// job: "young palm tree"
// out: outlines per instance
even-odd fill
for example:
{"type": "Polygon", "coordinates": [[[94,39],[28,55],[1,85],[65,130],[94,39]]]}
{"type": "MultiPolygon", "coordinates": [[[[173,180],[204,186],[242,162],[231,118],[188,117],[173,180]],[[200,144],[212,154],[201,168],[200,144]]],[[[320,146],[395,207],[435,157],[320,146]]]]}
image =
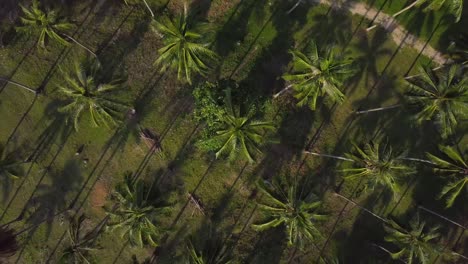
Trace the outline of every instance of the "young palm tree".
{"type": "Polygon", "coordinates": [[[18,251],[19,247],[14,230],[2,227],[0,227],[0,263],[3,263],[1,259],[6,259],[12,256],[18,251]]]}
{"type": "Polygon", "coordinates": [[[431,154],[427,153],[428,158],[434,163],[437,168],[434,169],[434,171],[450,178],[450,182],[443,188],[438,198],[446,197],[446,206],[447,208],[452,206],[455,200],[468,185],[468,164],[467,159],[463,157],[462,153],[458,151],[453,147],[447,146],[439,146],[440,150],[444,153],[446,157],[441,158],[431,154]]]}
{"type": "Polygon", "coordinates": [[[248,159],[249,162],[254,162],[254,153],[261,153],[259,146],[265,142],[265,137],[264,132],[275,129],[271,122],[255,121],[248,117],[240,116],[240,109],[235,109],[232,105],[231,94],[230,89],[226,90],[225,105],[225,110],[226,114],[218,121],[220,129],[215,133],[217,134],[212,140],[219,142],[221,146],[216,153],[216,158],[228,152],[228,156],[231,160],[237,157],[239,153],[243,156],[248,159]]]}
{"type": "Polygon", "coordinates": [[[67,232],[70,244],[65,249],[60,260],[64,263],[72,263],[76,264],[81,263],[92,263],[89,259],[89,253],[99,249],[96,245],[97,239],[103,229],[102,228],[104,225],[101,223],[95,228],[83,234],[84,230],[83,223],[86,218],[83,213],[78,217],[76,217],[71,220],[67,232]]]}
{"type": "Polygon", "coordinates": [[[322,236],[320,232],[315,225],[317,221],[325,220],[326,216],[318,213],[321,204],[312,193],[304,196],[302,192],[298,190],[298,184],[289,183],[282,187],[278,182],[268,186],[263,181],[259,181],[257,185],[262,193],[267,197],[268,203],[258,203],[259,208],[268,215],[269,219],[265,223],[252,225],[254,229],[260,231],[279,226],[284,224],[288,239],[288,245],[296,245],[302,248],[305,239],[312,241],[322,236]]]}
{"type": "Polygon", "coordinates": [[[293,67],[291,72],[282,77],[291,84],[285,88],[274,96],[275,98],[291,88],[294,88],[294,97],[299,99],[298,106],[308,105],[312,111],[316,109],[317,97],[327,95],[333,102],[342,102],[345,96],[340,89],[346,79],[352,76],[354,71],[351,67],[353,61],[341,57],[341,55],[337,55],[331,48],[320,54],[316,44],[312,43],[310,50],[305,54],[296,50],[291,52],[293,59],[293,67]]]}
{"type": "Polygon", "coordinates": [[[157,246],[157,241],[160,235],[160,228],[154,224],[158,217],[167,212],[170,208],[155,205],[154,201],[150,201],[149,196],[151,189],[148,189],[142,181],[133,181],[127,176],[125,181],[118,185],[113,193],[112,198],[117,204],[117,209],[111,210],[107,212],[110,217],[110,222],[107,226],[111,229],[117,229],[121,231],[122,238],[128,239],[131,244],[141,247],[146,244],[157,246]]]}
{"type": "Polygon", "coordinates": [[[89,67],[85,61],[81,64],[75,63],[74,71],[70,73],[64,73],[65,84],[58,86],[58,92],[62,94],[67,100],[67,104],[58,110],[69,115],[69,120],[73,122],[76,130],[78,130],[78,123],[83,111],[88,111],[93,126],[116,124],[116,118],[119,113],[123,113],[127,106],[111,99],[107,96],[121,87],[122,79],[116,79],[106,83],[101,79],[101,68],[98,63],[93,63],[89,67]]]}
{"type": "Polygon", "coordinates": [[[437,245],[431,242],[441,235],[437,232],[439,227],[433,227],[426,231],[424,222],[420,222],[418,215],[410,221],[410,230],[407,230],[391,220],[384,227],[388,234],[385,238],[385,240],[392,243],[401,250],[395,253],[391,253],[391,257],[394,259],[403,259],[409,264],[415,263],[417,261],[422,264],[430,263],[430,259],[437,254],[442,252],[442,249],[437,245]]]}
{"type": "MultiPolygon", "coordinates": [[[[424,69],[420,69],[420,74],[418,80],[409,83],[409,91],[406,95],[409,105],[418,107],[418,111],[415,115],[416,122],[420,123],[426,120],[434,120],[440,129],[443,137],[453,134],[455,128],[459,119],[462,119],[468,115],[468,76],[460,74],[461,70],[459,66],[453,65],[439,76],[435,75],[431,70],[424,69]]],[[[402,106],[401,104],[391,106],[361,111],[357,111],[356,114],[362,114],[390,109],[402,106]]]]}
{"type": "Polygon", "coordinates": [[[6,148],[7,147],[2,144],[0,144],[0,178],[6,177],[14,179],[16,179],[20,177],[22,173],[22,165],[26,163],[26,162],[18,160],[15,152],[10,152],[12,153],[7,152],[6,148]]]}
{"type": "Polygon", "coordinates": [[[179,80],[183,78],[191,84],[193,72],[205,75],[210,68],[209,64],[214,63],[217,59],[217,54],[208,48],[209,43],[204,40],[206,35],[210,33],[206,24],[202,23],[195,24],[188,15],[187,8],[184,8],[184,13],[174,19],[166,17],[159,22],[154,20],[153,27],[157,33],[163,35],[163,47],[158,50],[159,56],[154,63],[161,68],[161,72],[171,69],[177,70],[179,80]]]}
{"type": "Polygon", "coordinates": [[[145,6],[150,13],[153,18],[155,17],[154,13],[150,7],[146,0],[124,0],[124,1],[126,5],[135,4],[139,4],[140,2],[140,1],[144,3],[145,6]]]}
{"type": "Polygon", "coordinates": [[[33,0],[31,7],[29,9],[21,5],[21,8],[24,14],[21,18],[22,26],[15,27],[19,33],[23,33],[27,35],[37,36],[38,38],[37,42],[38,46],[45,49],[48,42],[51,40],[55,41],[63,45],[68,45],[69,43],[65,38],[74,42],[95,56],[97,56],[91,50],[72,37],[66,34],[65,31],[72,29],[74,25],[61,18],[56,10],[44,11],[39,7],[39,3],[37,0],[33,0]]]}

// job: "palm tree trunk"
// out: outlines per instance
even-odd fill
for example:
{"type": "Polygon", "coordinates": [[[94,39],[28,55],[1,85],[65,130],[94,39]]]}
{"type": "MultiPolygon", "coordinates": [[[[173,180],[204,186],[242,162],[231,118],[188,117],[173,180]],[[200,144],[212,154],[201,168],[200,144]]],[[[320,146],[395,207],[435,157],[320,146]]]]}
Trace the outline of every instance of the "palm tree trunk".
{"type": "Polygon", "coordinates": [[[337,196],[353,204],[363,210],[377,218],[382,221],[386,223],[389,221],[381,217],[369,210],[364,207],[363,207],[350,199],[349,199],[346,197],[335,192],[333,195],[337,196]]]}
{"type": "Polygon", "coordinates": [[[415,1],[409,5],[398,12],[392,15],[393,18],[395,18],[405,12],[411,9],[412,8],[420,2],[420,0],[417,0],[415,1]]]}
{"type": "Polygon", "coordinates": [[[435,212],[420,205],[419,204],[418,208],[430,213],[439,217],[459,227],[465,230],[468,228],[450,219],[435,212]]]}
{"type": "Polygon", "coordinates": [[[61,33],[61,34],[75,43],[81,47],[86,50],[90,53],[95,57],[97,58],[97,55],[87,47],[82,44],[74,38],[73,37],[63,33],[61,33]]]}
{"type": "Polygon", "coordinates": [[[402,104],[395,104],[397,105],[392,105],[392,106],[376,108],[365,110],[360,111],[356,111],[355,114],[365,114],[371,112],[382,111],[391,109],[396,108],[402,106],[402,104]]]}
{"type": "Polygon", "coordinates": [[[287,86],[277,93],[273,95],[273,99],[277,98],[277,97],[286,92],[290,90],[290,87],[291,89],[293,85],[291,84],[287,86]]]}
{"type": "MultiPolygon", "coordinates": [[[[419,3],[420,0],[417,0],[415,1],[406,7],[396,13],[392,15],[392,18],[395,18],[405,12],[409,10],[419,3]]],[[[366,31],[370,31],[376,28],[377,26],[378,25],[374,25],[372,26],[367,28],[366,31]]]]}
{"type": "Polygon", "coordinates": [[[26,90],[32,93],[37,94],[37,91],[24,85],[14,81],[1,77],[0,76],[0,80],[4,81],[17,86],[26,90]]]}
{"type": "Polygon", "coordinates": [[[153,18],[155,17],[155,16],[152,10],[146,0],[143,0],[144,3],[146,7],[150,13],[153,18]]]}
{"type": "Polygon", "coordinates": [[[317,152],[304,151],[304,153],[316,156],[331,158],[337,159],[341,160],[354,162],[354,160],[340,156],[337,156],[325,154],[315,153],[317,152]]]}
{"type": "Polygon", "coordinates": [[[299,5],[300,4],[302,3],[302,0],[298,0],[294,6],[289,10],[286,12],[288,15],[296,9],[299,5]]]}

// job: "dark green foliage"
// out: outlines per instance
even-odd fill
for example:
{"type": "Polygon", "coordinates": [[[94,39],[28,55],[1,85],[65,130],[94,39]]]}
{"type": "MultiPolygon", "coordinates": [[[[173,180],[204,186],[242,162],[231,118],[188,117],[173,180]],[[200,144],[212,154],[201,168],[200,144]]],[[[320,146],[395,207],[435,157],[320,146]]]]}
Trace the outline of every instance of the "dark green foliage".
{"type": "Polygon", "coordinates": [[[32,4],[29,9],[23,6],[21,8],[23,12],[23,16],[20,18],[23,25],[16,28],[18,32],[38,38],[38,47],[46,48],[47,43],[51,40],[55,41],[63,45],[68,45],[69,43],[61,36],[61,32],[69,30],[73,27],[73,24],[69,23],[64,19],[60,17],[57,10],[44,11],[40,8],[38,0],[33,0],[32,4]]]}
{"type": "Polygon", "coordinates": [[[106,210],[111,219],[108,227],[112,230],[116,229],[120,231],[122,238],[129,240],[131,244],[141,247],[147,244],[153,246],[157,246],[161,233],[161,227],[157,226],[156,221],[163,215],[169,212],[170,208],[159,203],[152,194],[153,191],[152,186],[148,188],[144,182],[140,180],[134,181],[128,176],[117,186],[112,194],[112,199],[116,204],[117,208],[114,210],[106,210]]]}
{"type": "Polygon", "coordinates": [[[449,183],[445,186],[443,188],[438,198],[446,197],[446,207],[451,207],[456,199],[466,188],[468,181],[468,170],[467,159],[463,157],[462,153],[458,151],[455,147],[445,146],[439,146],[440,150],[445,154],[443,158],[438,157],[429,153],[427,153],[429,159],[438,167],[433,170],[437,173],[449,179],[449,183]]]}
{"type": "Polygon", "coordinates": [[[118,78],[108,81],[104,80],[102,70],[100,64],[95,61],[87,61],[80,63],[75,63],[73,71],[69,73],[62,73],[66,84],[58,86],[58,91],[62,96],[66,98],[66,104],[57,110],[68,115],[68,120],[72,122],[77,131],[79,127],[79,121],[83,112],[88,112],[91,121],[94,126],[104,125],[108,126],[117,124],[117,120],[128,107],[124,104],[112,99],[108,96],[117,90],[122,88],[123,78],[118,78]]]}
{"type": "MultiPolygon", "coordinates": [[[[305,186],[300,186],[296,183],[286,182],[286,184],[279,182],[275,182],[271,184],[267,183],[259,179],[257,185],[266,198],[266,203],[258,203],[259,208],[269,217],[264,223],[252,225],[255,230],[261,231],[282,225],[285,227],[288,239],[288,245],[294,245],[303,248],[305,240],[314,241],[322,236],[320,231],[316,228],[316,222],[326,220],[326,216],[318,213],[322,202],[318,200],[316,196],[311,192],[301,190],[305,186]]],[[[292,181],[290,179],[285,181],[292,181]]]]}
{"type": "Polygon", "coordinates": [[[19,248],[19,247],[14,230],[2,227],[0,227],[0,264],[2,259],[5,259],[12,256],[16,253],[19,248]]]}

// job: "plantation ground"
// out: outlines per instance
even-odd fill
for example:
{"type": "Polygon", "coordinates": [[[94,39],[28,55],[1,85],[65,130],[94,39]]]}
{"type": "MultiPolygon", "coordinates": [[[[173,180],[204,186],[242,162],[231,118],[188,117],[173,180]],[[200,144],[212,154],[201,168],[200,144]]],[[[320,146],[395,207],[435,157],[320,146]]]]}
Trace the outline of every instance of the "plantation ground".
{"type": "MultiPolygon", "coordinates": [[[[68,129],[55,110],[61,99],[54,89],[62,82],[61,72],[70,68],[76,58],[84,58],[84,52],[76,46],[64,48],[53,45],[48,53],[34,49],[34,40],[16,37],[0,50],[0,76],[8,76],[31,87],[45,87],[46,95],[36,96],[10,85],[0,85],[0,141],[38,161],[25,166],[25,175],[18,180],[2,183],[0,193],[0,224],[16,219],[24,209],[24,219],[14,224],[19,229],[61,212],[72,204],[83,211],[90,217],[89,226],[98,223],[105,215],[104,209],[113,186],[129,172],[149,182],[155,181],[165,191],[173,209],[171,214],[162,217],[168,236],[161,257],[162,262],[183,251],[183,242],[189,234],[206,234],[211,222],[234,246],[236,260],[241,263],[315,263],[320,255],[328,257],[338,253],[353,263],[371,255],[379,256],[383,263],[391,261],[388,256],[370,244],[384,244],[382,222],[332,194],[335,189],[378,214],[406,222],[418,211],[417,205],[422,205],[466,225],[467,209],[460,200],[449,210],[443,209],[443,202],[435,200],[441,184],[429,169],[417,164],[418,173],[409,179],[400,196],[392,200],[377,192],[373,194],[357,193],[359,183],[343,183],[335,161],[304,155],[304,149],[339,155],[351,149],[351,142],[361,142],[371,139],[377,132],[384,133],[393,145],[407,149],[411,156],[424,158],[424,153],[436,151],[439,137],[432,124],[415,125],[407,110],[400,109],[357,117],[351,113],[355,110],[390,105],[400,100],[404,87],[403,76],[417,73],[416,65],[427,65],[431,62],[417,51],[393,42],[381,28],[367,34],[364,30],[370,21],[319,5],[304,4],[290,15],[285,14],[292,4],[285,1],[245,0],[228,1],[214,0],[201,11],[209,21],[217,26],[212,46],[222,58],[219,66],[209,79],[231,78],[241,83],[239,94],[250,96],[238,100],[254,104],[265,112],[264,118],[274,120],[278,130],[274,136],[279,143],[269,146],[255,164],[249,165],[241,161],[233,163],[214,159],[214,155],[205,153],[196,147],[202,125],[195,122],[192,115],[193,109],[192,88],[177,81],[173,73],[160,74],[152,65],[161,44],[159,37],[150,29],[150,19],[144,8],[134,8],[115,3],[78,3],[66,11],[79,24],[74,36],[97,52],[109,76],[123,70],[128,76],[128,87],[117,99],[134,105],[141,127],[149,128],[160,136],[163,152],[153,154],[139,136],[137,127],[130,125],[125,129],[93,127],[83,119],[77,132],[68,129]],[[305,252],[286,247],[285,237],[281,229],[257,233],[249,226],[263,217],[255,206],[254,183],[259,177],[270,178],[275,175],[290,177],[299,175],[314,183],[316,193],[324,199],[324,210],[330,218],[319,227],[325,238],[307,246],[305,252]],[[335,44],[361,64],[363,71],[345,85],[347,99],[342,105],[333,105],[325,100],[315,112],[294,106],[294,101],[289,94],[272,101],[271,96],[285,86],[280,77],[288,68],[290,57],[287,52],[291,47],[303,47],[313,39],[320,45],[335,44]],[[189,192],[200,198],[205,212],[200,213],[188,199],[189,192]],[[85,148],[80,155],[74,155],[83,143],[85,148]]],[[[13,261],[19,263],[56,262],[65,243],[67,223],[62,214],[22,235],[24,245],[13,261]]],[[[131,263],[133,257],[141,261],[152,254],[153,248],[138,249],[130,246],[116,234],[108,232],[100,240],[103,249],[95,253],[99,263],[131,263]]],[[[439,242],[467,256],[466,232],[426,212],[419,210],[429,223],[442,225],[444,237],[439,242]]],[[[182,1],[170,0],[166,11],[165,1],[151,1],[158,18],[163,12],[181,12],[182,1]]],[[[445,27],[426,25],[420,34],[423,39],[434,29],[438,40],[433,47],[442,47],[447,33],[445,27]]],[[[468,143],[465,129],[461,129],[460,145],[468,143]]],[[[418,14],[418,18],[434,14],[418,14]]]]}

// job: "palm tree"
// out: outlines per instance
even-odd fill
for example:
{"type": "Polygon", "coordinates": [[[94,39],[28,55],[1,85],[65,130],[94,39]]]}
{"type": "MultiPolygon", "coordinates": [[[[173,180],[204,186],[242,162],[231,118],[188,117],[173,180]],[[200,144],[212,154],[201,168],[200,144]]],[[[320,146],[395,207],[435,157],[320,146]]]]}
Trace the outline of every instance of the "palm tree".
{"type": "Polygon", "coordinates": [[[336,54],[332,48],[328,49],[320,55],[316,44],[312,43],[310,50],[305,54],[296,50],[291,52],[293,59],[293,64],[292,71],[288,74],[284,75],[283,79],[290,82],[288,86],[278,93],[273,96],[276,97],[293,87],[295,93],[294,97],[299,99],[298,106],[308,105],[312,111],[316,109],[317,98],[320,96],[328,95],[333,102],[342,102],[345,96],[340,89],[346,79],[352,76],[354,72],[351,67],[352,61],[336,54]]]}
{"type": "Polygon", "coordinates": [[[0,77],[0,81],[3,81],[16,86],[23,89],[36,95],[40,92],[39,91],[31,88],[25,85],[9,79],[8,78],[0,77]]]}
{"type": "Polygon", "coordinates": [[[445,155],[445,157],[441,158],[431,154],[427,153],[428,158],[434,163],[437,168],[434,169],[434,171],[450,178],[450,182],[443,188],[438,198],[446,197],[446,206],[447,208],[452,206],[455,200],[466,187],[468,182],[468,162],[466,162],[467,159],[463,157],[462,153],[458,151],[453,147],[447,146],[439,146],[439,148],[445,155]]]}
{"type": "Polygon", "coordinates": [[[457,119],[461,118],[468,114],[468,77],[464,76],[457,76],[460,71],[460,67],[454,65],[439,77],[429,70],[421,70],[420,83],[410,83],[409,92],[407,96],[409,103],[418,106],[420,110],[415,116],[416,120],[420,123],[426,120],[434,120],[439,126],[443,137],[453,134],[455,128],[458,123],[457,119]]]}
{"type": "MultiPolygon", "coordinates": [[[[433,120],[439,127],[444,138],[453,133],[458,121],[468,114],[468,77],[461,74],[461,68],[454,64],[441,75],[435,75],[431,70],[425,69],[420,69],[420,74],[416,81],[409,83],[408,93],[406,95],[409,105],[418,107],[418,111],[415,115],[415,119],[419,124],[426,120],[433,120]]],[[[361,111],[357,111],[356,114],[362,114],[372,112],[385,110],[402,106],[401,104],[391,106],[361,111]]]]}
{"type": "Polygon", "coordinates": [[[107,226],[111,229],[117,229],[121,231],[122,238],[128,239],[131,244],[141,247],[146,244],[157,246],[157,241],[160,235],[160,228],[155,225],[158,216],[168,212],[169,208],[162,206],[158,206],[155,202],[148,199],[151,192],[151,188],[148,189],[142,181],[133,181],[130,177],[126,177],[124,182],[120,183],[116,188],[111,198],[116,202],[117,209],[107,211],[110,218],[110,222],[107,226]]]}
{"type": "Polygon", "coordinates": [[[187,259],[185,263],[192,264],[228,264],[233,263],[232,256],[231,252],[229,248],[226,244],[223,238],[215,233],[211,227],[208,233],[203,233],[204,238],[204,242],[199,243],[195,243],[191,240],[188,241],[186,247],[187,259]]]}
{"type": "Polygon", "coordinates": [[[154,13],[150,7],[146,0],[125,0],[124,1],[126,5],[135,4],[139,4],[140,2],[141,1],[143,2],[147,9],[150,13],[153,18],[155,17],[154,13]]]}
{"type": "Polygon", "coordinates": [[[24,14],[21,18],[22,26],[15,27],[19,33],[23,33],[27,35],[37,36],[38,38],[37,43],[39,47],[46,49],[46,45],[51,39],[65,46],[69,44],[65,38],[74,42],[95,56],[97,55],[84,45],[79,42],[74,38],[64,32],[73,28],[75,26],[58,16],[58,11],[54,10],[43,11],[39,6],[39,2],[37,0],[33,0],[31,7],[29,9],[21,5],[21,8],[24,14]]]}
{"type": "Polygon", "coordinates": [[[215,62],[218,56],[208,48],[209,43],[203,40],[210,31],[206,24],[202,23],[195,24],[191,19],[185,6],[184,13],[173,19],[165,17],[159,22],[154,20],[153,27],[158,33],[163,35],[163,47],[158,50],[160,56],[155,60],[155,65],[161,67],[161,72],[171,69],[177,70],[178,79],[184,79],[191,84],[193,72],[196,72],[202,75],[206,74],[210,68],[209,64],[215,62]]]}
{"type": "Polygon", "coordinates": [[[410,167],[403,164],[403,160],[410,160],[425,161],[420,159],[407,158],[405,152],[394,151],[392,147],[385,143],[382,144],[381,140],[376,140],[365,144],[363,148],[353,143],[354,149],[354,153],[348,153],[343,157],[316,153],[314,152],[305,152],[308,154],[319,156],[329,157],[346,161],[352,162],[352,167],[341,170],[345,173],[344,180],[353,180],[362,179],[364,183],[364,190],[370,189],[372,190],[378,187],[382,187],[387,189],[394,193],[398,193],[400,182],[402,177],[407,176],[414,173],[414,170],[410,167]]]}
{"type": "Polygon", "coordinates": [[[18,160],[15,152],[10,152],[12,153],[7,152],[6,147],[5,145],[1,144],[0,145],[0,177],[7,177],[12,179],[16,179],[20,177],[22,173],[22,165],[26,163],[25,161],[18,160]]]}
{"type": "MultiPolygon", "coordinates": [[[[430,10],[438,11],[444,4],[448,8],[448,12],[456,18],[456,22],[459,22],[461,18],[463,9],[463,0],[416,0],[410,4],[396,13],[392,15],[392,18],[395,18],[400,15],[415,7],[419,7],[423,5],[427,6],[422,10],[426,12],[430,10]]],[[[375,28],[375,25],[367,28],[367,32],[368,31],[375,28]]]]}
{"type": "Polygon", "coordinates": [[[108,97],[111,93],[120,88],[123,80],[118,78],[107,83],[102,79],[100,63],[92,63],[89,67],[87,62],[79,64],[75,63],[73,72],[64,74],[65,85],[58,85],[58,90],[67,100],[66,105],[59,108],[59,111],[68,114],[70,119],[74,124],[75,129],[78,130],[78,123],[83,111],[88,111],[93,126],[116,124],[116,116],[124,111],[128,106],[113,100],[108,97]]]}
{"type": "Polygon", "coordinates": [[[1,262],[2,259],[6,259],[12,256],[18,251],[19,247],[14,230],[2,227],[0,227],[0,262],[2,263],[4,262],[1,262]]]}
{"type": "Polygon", "coordinates": [[[433,10],[438,11],[442,6],[446,6],[448,8],[448,12],[453,15],[456,19],[456,23],[460,21],[463,10],[463,0],[416,0],[403,9],[392,15],[392,17],[396,17],[409,10],[414,7],[418,7],[422,5],[426,4],[426,7],[422,10],[426,11],[433,10]]]}
{"type": "Polygon", "coordinates": [[[272,122],[256,121],[251,118],[243,116],[240,116],[240,108],[235,109],[232,105],[231,94],[230,89],[227,89],[225,99],[225,115],[218,121],[219,125],[219,129],[216,133],[212,140],[220,143],[220,147],[216,153],[216,158],[228,152],[229,159],[233,160],[239,153],[246,158],[250,162],[254,162],[254,153],[261,153],[259,146],[265,142],[264,132],[275,129],[272,122]]]}
{"type": "Polygon", "coordinates": [[[442,253],[442,249],[437,245],[431,242],[441,235],[437,232],[439,227],[433,227],[426,231],[424,222],[420,222],[419,215],[418,215],[410,221],[410,229],[409,231],[399,225],[395,222],[391,220],[384,226],[385,230],[388,234],[385,236],[385,240],[392,243],[400,249],[400,251],[390,254],[393,259],[404,259],[408,264],[412,264],[417,260],[422,264],[430,263],[429,261],[435,254],[442,253]]]}
{"type": "Polygon", "coordinates": [[[282,225],[285,227],[288,239],[288,245],[296,245],[302,248],[305,239],[312,241],[323,236],[316,226],[316,222],[325,220],[326,216],[318,213],[321,204],[312,193],[305,195],[302,191],[298,192],[298,184],[287,183],[283,186],[276,182],[272,184],[267,184],[260,180],[257,184],[260,190],[267,198],[268,203],[258,203],[258,206],[269,218],[265,223],[252,225],[255,230],[261,231],[282,225]]]}
{"type": "Polygon", "coordinates": [[[72,263],[76,264],[81,263],[92,263],[89,259],[89,253],[99,249],[96,245],[96,241],[100,234],[103,229],[104,224],[107,218],[97,226],[84,234],[81,233],[84,232],[83,222],[87,219],[83,213],[78,217],[76,217],[71,220],[67,232],[70,244],[65,249],[62,255],[61,260],[65,263],[72,263]]]}

